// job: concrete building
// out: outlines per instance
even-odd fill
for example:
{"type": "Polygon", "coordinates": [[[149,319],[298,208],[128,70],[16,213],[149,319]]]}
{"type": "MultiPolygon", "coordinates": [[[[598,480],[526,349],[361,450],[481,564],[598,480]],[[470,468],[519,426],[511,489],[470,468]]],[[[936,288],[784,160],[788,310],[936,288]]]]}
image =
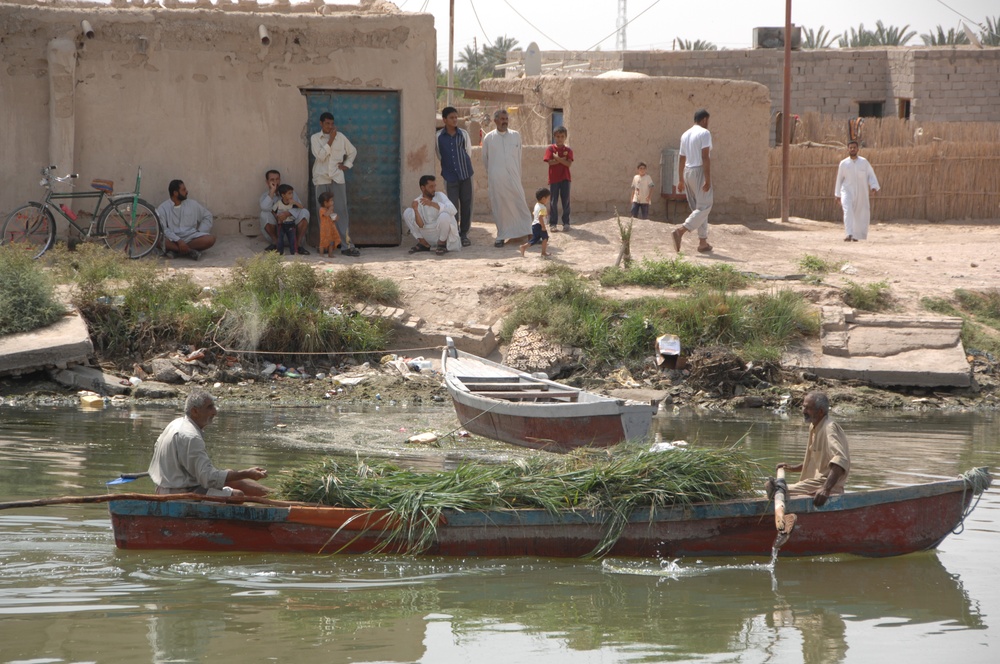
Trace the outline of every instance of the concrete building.
{"type": "MultiPolygon", "coordinates": [[[[674,157],[665,162],[666,178],[660,166],[664,150],[677,150],[681,134],[692,126],[694,111],[704,107],[711,112],[710,129],[713,135],[712,176],[716,190],[712,221],[740,221],[749,217],[764,218],[767,211],[767,161],[770,103],[765,86],[752,82],[709,79],[654,77],[622,73],[595,77],[535,76],[517,79],[498,78],[481,81],[482,89],[523,95],[524,102],[512,108],[511,127],[522,131],[525,148],[522,159],[523,184],[529,199],[536,188],[547,184],[547,165],[541,160],[555,124],[565,124],[569,130],[568,144],[575,150],[571,203],[576,212],[612,213],[615,209],[627,217],[630,205],[630,184],[639,160],[647,162],[650,177],[668,193],[672,193],[674,157]]],[[[487,211],[486,179],[476,148],[474,154],[477,211],[487,211]]],[[[665,211],[658,187],[654,192],[653,217],[662,219],[665,211]]],[[[687,213],[686,205],[679,205],[671,221],[680,221],[687,213]]]]}
{"type": "Polygon", "coordinates": [[[359,155],[347,177],[352,237],[357,244],[395,245],[400,242],[399,201],[416,196],[418,175],[434,170],[435,38],[432,15],[400,13],[392,3],[366,0],[359,6],[244,2],[212,4],[204,0],[185,6],[166,0],[167,8],[113,0],[111,5],[80,3],[0,3],[0,105],[4,110],[0,135],[0,215],[44,194],[38,186],[38,169],[54,163],[60,173],[79,172],[82,191],[93,178],[113,179],[118,189],[131,192],[137,167],[142,165],[142,196],[155,206],[167,197],[167,183],[175,177],[186,181],[191,195],[216,213],[220,233],[235,232],[241,220],[255,226],[266,168],[281,169],[284,180],[311,202],[309,136],[317,130],[319,113],[333,111],[339,129],[358,147],[359,155]]]}
{"type": "MultiPolygon", "coordinates": [[[[857,116],[880,117],[906,117],[918,122],[1000,122],[1000,48],[977,48],[973,46],[939,47],[904,47],[885,48],[797,50],[792,53],[792,112],[798,114],[813,111],[846,119],[857,116]]],[[[615,64],[622,70],[656,76],[677,76],[752,81],[765,85],[770,93],[772,113],[780,112],[783,92],[783,49],[760,48],[745,50],[692,51],[620,51],[614,59],[606,51],[596,58],[574,52],[546,51],[541,53],[543,69],[553,64],[553,73],[587,61],[590,71],[607,69],[615,64]]],[[[524,54],[512,51],[508,61],[518,61],[524,54]]],[[[589,71],[585,68],[567,70],[579,75],[589,71]]],[[[517,76],[516,69],[510,68],[507,75],[517,76]]]]}

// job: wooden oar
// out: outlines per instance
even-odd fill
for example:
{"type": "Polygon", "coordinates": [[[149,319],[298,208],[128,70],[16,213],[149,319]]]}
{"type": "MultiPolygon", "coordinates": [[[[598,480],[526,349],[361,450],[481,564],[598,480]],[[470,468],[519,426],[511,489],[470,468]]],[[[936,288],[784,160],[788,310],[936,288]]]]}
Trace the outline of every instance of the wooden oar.
{"type": "Polygon", "coordinates": [[[245,503],[256,503],[274,506],[295,506],[304,504],[296,502],[279,501],[261,497],[246,496],[238,501],[226,496],[210,496],[193,493],[159,495],[138,493],[114,493],[88,496],[69,496],[31,500],[5,502],[0,504],[0,510],[68,504],[83,504],[108,502],[118,500],[141,500],[155,502],[161,502],[182,500],[240,504],[245,503]]]}
{"type": "Polygon", "coordinates": [[[777,534],[773,548],[777,550],[788,540],[794,527],[796,519],[795,514],[785,514],[785,491],[783,487],[785,486],[785,468],[777,468],[776,474],[780,485],[775,488],[774,499],[775,505],[774,509],[777,534]]]}

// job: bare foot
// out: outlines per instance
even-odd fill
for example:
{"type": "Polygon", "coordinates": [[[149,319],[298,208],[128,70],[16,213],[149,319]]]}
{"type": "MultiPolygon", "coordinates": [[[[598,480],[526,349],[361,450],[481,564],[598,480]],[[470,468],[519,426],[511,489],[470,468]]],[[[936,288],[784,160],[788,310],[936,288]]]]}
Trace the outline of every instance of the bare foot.
{"type": "Polygon", "coordinates": [[[525,244],[521,245],[520,245],[519,249],[522,256],[523,258],[525,255],[526,249],[527,249],[529,245],[525,244]]]}
{"type": "Polygon", "coordinates": [[[549,252],[542,252],[541,255],[542,257],[546,257],[551,256],[551,253],[549,252]]]}

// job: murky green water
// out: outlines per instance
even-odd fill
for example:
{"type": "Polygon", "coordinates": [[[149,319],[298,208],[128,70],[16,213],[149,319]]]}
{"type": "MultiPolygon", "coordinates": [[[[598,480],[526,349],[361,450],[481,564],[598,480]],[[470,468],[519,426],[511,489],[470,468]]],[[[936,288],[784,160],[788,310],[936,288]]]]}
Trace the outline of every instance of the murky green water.
{"type": "MultiPolygon", "coordinates": [[[[116,551],[104,505],[70,506],[0,511],[0,662],[399,662],[554,663],[699,661],[712,662],[995,662],[1000,644],[1000,586],[994,568],[1000,541],[1000,493],[988,491],[960,534],[950,536],[937,551],[883,560],[844,558],[782,559],[772,571],[765,559],[615,560],[589,562],[530,559],[411,559],[399,557],[327,557],[116,551]]],[[[145,470],[156,433],[176,414],[170,410],[115,408],[94,412],[66,409],[0,407],[0,501],[104,493],[103,483],[123,472],[145,470]]],[[[458,425],[450,408],[339,413],[327,409],[225,410],[207,434],[213,457],[219,466],[263,465],[274,471],[309,460],[329,449],[370,448],[398,454],[398,440],[424,429],[449,430],[458,425]]],[[[965,415],[842,419],[850,438],[854,466],[849,488],[909,484],[986,465],[998,474],[1000,416],[965,415]]],[[[797,418],[698,416],[659,418],[661,436],[703,445],[744,444],[763,462],[800,461],[806,430],[797,418]]],[[[403,451],[427,467],[451,466],[462,452],[458,449],[403,451]]],[[[143,479],[123,489],[146,491],[150,485],[143,479]]]]}

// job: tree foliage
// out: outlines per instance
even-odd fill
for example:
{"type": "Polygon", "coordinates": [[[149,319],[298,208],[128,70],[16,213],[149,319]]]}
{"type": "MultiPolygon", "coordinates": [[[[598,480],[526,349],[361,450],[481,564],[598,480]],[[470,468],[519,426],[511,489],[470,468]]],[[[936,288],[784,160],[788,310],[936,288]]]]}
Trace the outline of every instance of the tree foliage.
{"type": "Polygon", "coordinates": [[[838,43],[841,48],[852,48],[898,46],[904,45],[917,35],[917,31],[909,30],[910,26],[906,25],[901,28],[894,26],[885,26],[880,19],[876,24],[876,30],[869,30],[864,27],[863,23],[859,25],[857,29],[851,28],[840,36],[838,43]]]}
{"type": "Polygon", "coordinates": [[[679,50],[702,51],[714,51],[719,49],[714,43],[700,39],[693,41],[683,39],[679,37],[674,40],[678,49],[679,50]]]}
{"type": "Polygon", "coordinates": [[[963,30],[957,30],[951,27],[946,33],[941,25],[938,25],[935,32],[926,33],[921,35],[921,39],[926,46],[949,46],[969,44],[969,39],[963,30]]]}
{"type": "Polygon", "coordinates": [[[478,89],[480,80],[502,76],[503,72],[497,71],[496,66],[505,62],[509,51],[517,50],[518,40],[504,36],[498,36],[493,43],[484,45],[480,51],[467,45],[458,55],[456,61],[463,66],[456,70],[454,78],[458,86],[473,89],[478,89]]]}
{"type": "Polygon", "coordinates": [[[983,46],[1000,46],[1000,15],[993,17],[988,17],[985,19],[986,23],[980,34],[980,40],[983,46]]]}
{"type": "Polygon", "coordinates": [[[811,28],[803,28],[804,38],[802,46],[805,49],[827,49],[833,46],[836,40],[840,38],[840,34],[834,35],[822,25],[814,32],[811,28]]]}

